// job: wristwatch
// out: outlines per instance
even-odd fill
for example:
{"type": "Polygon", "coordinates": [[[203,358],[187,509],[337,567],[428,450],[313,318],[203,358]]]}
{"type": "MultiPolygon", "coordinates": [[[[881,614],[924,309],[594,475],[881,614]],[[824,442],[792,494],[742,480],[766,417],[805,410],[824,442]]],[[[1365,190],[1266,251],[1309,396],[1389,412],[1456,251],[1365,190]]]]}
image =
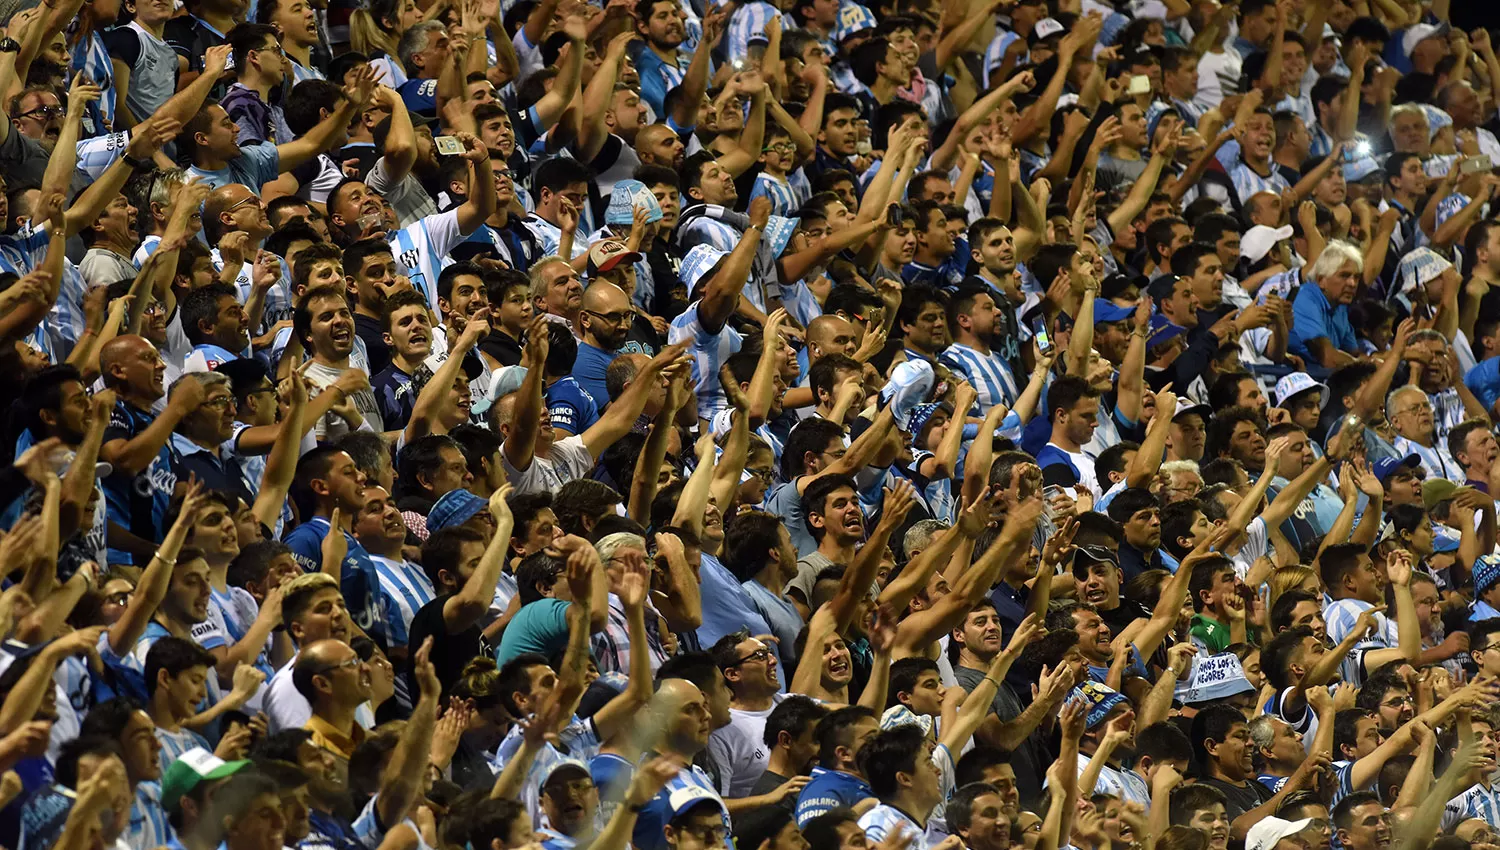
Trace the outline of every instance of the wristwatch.
{"type": "Polygon", "coordinates": [[[20,42],[8,36],[0,39],[0,53],[10,52],[11,53],[18,53],[21,48],[20,42]]]}
{"type": "Polygon", "coordinates": [[[121,159],[125,164],[134,170],[140,171],[152,169],[153,165],[152,161],[139,159],[126,154],[122,154],[121,159]]]}

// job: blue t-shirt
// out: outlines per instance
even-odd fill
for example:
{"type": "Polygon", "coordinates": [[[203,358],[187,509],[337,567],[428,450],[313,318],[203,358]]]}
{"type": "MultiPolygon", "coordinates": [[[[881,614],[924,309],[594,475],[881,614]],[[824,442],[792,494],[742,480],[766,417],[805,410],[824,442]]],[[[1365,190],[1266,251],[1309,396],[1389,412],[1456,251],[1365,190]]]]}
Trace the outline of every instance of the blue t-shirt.
{"type": "Polygon", "coordinates": [[[436,117],[437,104],[436,97],[437,79],[409,79],[398,88],[398,92],[401,96],[409,112],[418,113],[429,118],[436,117]]]}
{"type": "Polygon", "coordinates": [[[596,408],[602,408],[611,401],[605,382],[605,371],[609,364],[618,356],[617,352],[604,350],[586,342],[580,342],[571,377],[594,401],[596,408]]]}
{"type": "Polygon", "coordinates": [[[200,181],[216,189],[231,184],[243,184],[258,196],[264,184],[275,180],[279,175],[279,154],[275,145],[268,143],[241,145],[241,156],[229,161],[224,168],[211,171],[194,166],[187,169],[189,173],[200,176],[200,181]]]}
{"type": "Polygon", "coordinates": [[[955,250],[941,265],[934,267],[914,262],[906,264],[901,271],[903,282],[907,285],[923,284],[943,288],[952,288],[961,284],[967,273],[967,269],[970,258],[970,249],[965,239],[958,237],[955,241],[955,250]]]}
{"type": "Polygon", "coordinates": [[[506,628],[496,653],[497,664],[502,667],[511,659],[523,653],[534,652],[549,658],[566,648],[569,632],[566,615],[570,602],[553,598],[545,598],[523,605],[506,628]]]}
{"type": "Polygon", "coordinates": [[[545,389],[544,395],[552,425],[575,435],[581,434],[598,420],[598,408],[593,397],[572,377],[568,376],[560,379],[545,389]]]}
{"type": "Polygon", "coordinates": [[[371,380],[371,386],[384,427],[391,430],[404,429],[409,422],[413,411],[417,393],[413,390],[412,377],[391,363],[371,380]]]}
{"type": "Polygon", "coordinates": [[[796,806],[796,818],[799,828],[804,827],[811,819],[838,807],[853,807],[862,800],[874,796],[871,788],[862,778],[842,771],[813,767],[809,781],[800,792],[796,806]]]}
{"type": "MultiPolygon", "coordinates": [[[[117,469],[102,482],[108,519],[144,540],[161,540],[166,530],[163,525],[177,480],[173,467],[173,457],[170,438],[164,443],[145,470],[133,475],[117,469]]],[[[122,401],[117,401],[103,438],[106,444],[116,439],[131,440],[151,426],[156,418],[151,412],[138,409],[122,401]]],[[[134,564],[129,552],[110,549],[107,556],[112,563],[134,564]]]]}
{"type": "MultiPolygon", "coordinates": [[[[373,560],[352,535],[343,531],[348,548],[341,568],[340,589],[351,618],[373,639],[378,634],[383,641],[386,637],[386,633],[379,594],[379,579],[373,560]]],[[[306,572],[319,572],[322,568],[321,544],[331,528],[326,517],[314,517],[286,535],[284,542],[292,551],[294,557],[306,572]]]]}
{"type": "MultiPolygon", "coordinates": [[[[701,647],[709,647],[725,636],[747,628],[752,635],[772,634],[770,625],[755,608],[748,595],[731,571],[712,555],[703,552],[700,561],[700,584],[702,604],[702,623],[696,631],[701,647]]],[[[771,650],[779,656],[776,645],[771,643],[771,650]]]]}
{"type": "Polygon", "coordinates": [[[1479,363],[1465,374],[1463,380],[1465,385],[1478,399],[1489,412],[1494,410],[1496,402],[1500,400],[1500,356],[1488,358],[1479,363]]]}
{"type": "Polygon", "coordinates": [[[1310,283],[1300,287],[1293,303],[1293,323],[1289,335],[1289,351],[1305,359],[1315,360],[1308,348],[1308,342],[1315,339],[1324,338],[1337,349],[1352,353],[1357,353],[1357,344],[1353,328],[1349,320],[1347,304],[1332,305],[1318,285],[1310,283]]]}

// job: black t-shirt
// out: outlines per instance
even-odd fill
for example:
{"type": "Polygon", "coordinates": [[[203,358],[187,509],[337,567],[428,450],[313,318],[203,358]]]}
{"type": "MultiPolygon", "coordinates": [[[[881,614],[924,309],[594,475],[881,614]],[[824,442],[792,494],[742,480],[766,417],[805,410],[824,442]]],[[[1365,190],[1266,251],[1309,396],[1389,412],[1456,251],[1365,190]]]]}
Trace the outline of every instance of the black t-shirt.
{"type": "Polygon", "coordinates": [[[1232,784],[1223,780],[1210,778],[1199,778],[1200,782],[1218,789],[1224,793],[1226,800],[1226,815],[1231,822],[1240,816],[1262,805],[1273,797],[1273,793],[1260,782],[1251,779],[1242,786],[1232,784]]]}
{"type": "Polygon", "coordinates": [[[486,335],[479,344],[480,350],[491,357],[504,366],[513,366],[520,365],[523,347],[521,343],[505,333],[496,331],[486,335]]]}
{"type": "MultiPolygon", "coordinates": [[[[443,608],[452,593],[439,596],[421,608],[412,619],[408,631],[408,647],[412,657],[427,637],[432,636],[433,642],[430,657],[442,685],[445,698],[448,691],[458,680],[467,662],[484,652],[481,628],[476,624],[456,634],[450,634],[443,620],[443,608]]],[[[412,694],[419,693],[409,660],[406,671],[412,694]]]]}
{"type": "Polygon", "coordinates": [[[1141,604],[1133,600],[1122,597],[1119,601],[1119,605],[1112,610],[1098,609],[1098,613],[1103,621],[1110,627],[1112,634],[1118,635],[1138,618],[1150,618],[1150,613],[1141,604]]]}
{"type": "Polygon", "coordinates": [[[354,317],[356,335],[365,342],[371,375],[375,375],[384,370],[391,362],[390,346],[384,341],[384,331],[380,320],[356,313],[354,317]]]}

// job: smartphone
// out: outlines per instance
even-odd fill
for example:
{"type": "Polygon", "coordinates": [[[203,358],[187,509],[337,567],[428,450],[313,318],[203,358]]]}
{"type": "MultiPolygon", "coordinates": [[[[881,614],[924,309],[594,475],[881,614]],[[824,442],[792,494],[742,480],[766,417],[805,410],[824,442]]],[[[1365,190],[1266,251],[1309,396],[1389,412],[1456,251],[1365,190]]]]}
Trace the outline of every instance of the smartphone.
{"type": "Polygon", "coordinates": [[[903,208],[898,204],[890,204],[887,208],[887,220],[889,225],[893,227],[899,227],[905,222],[903,208]]]}
{"type": "Polygon", "coordinates": [[[1490,171],[1492,168],[1492,163],[1490,157],[1485,154],[1465,160],[1461,166],[1461,174],[1467,175],[1483,171],[1490,171]]]}
{"type": "Polygon", "coordinates": [[[464,145],[454,136],[436,136],[434,140],[438,154],[443,155],[451,155],[462,154],[464,151],[464,145]]]}
{"type": "Polygon", "coordinates": [[[235,64],[232,52],[226,59],[225,66],[225,70],[227,71],[235,69],[235,64]]]}
{"type": "Polygon", "coordinates": [[[1040,317],[1032,321],[1033,336],[1035,340],[1040,353],[1045,354],[1049,352],[1053,347],[1046,329],[1046,324],[1045,319],[1040,317]]]}
{"type": "Polygon", "coordinates": [[[1151,83],[1149,77],[1145,75],[1133,75],[1130,80],[1127,91],[1130,95],[1146,94],[1151,91],[1151,83]]]}

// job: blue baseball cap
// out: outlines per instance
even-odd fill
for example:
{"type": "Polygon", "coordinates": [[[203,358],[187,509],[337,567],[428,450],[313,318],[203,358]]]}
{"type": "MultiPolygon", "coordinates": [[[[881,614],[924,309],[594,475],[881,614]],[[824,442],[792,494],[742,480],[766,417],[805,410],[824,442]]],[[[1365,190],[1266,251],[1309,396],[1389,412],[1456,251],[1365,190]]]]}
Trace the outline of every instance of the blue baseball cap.
{"type": "Polygon", "coordinates": [[[1400,468],[1405,467],[1416,468],[1420,466],[1420,458],[1417,454],[1413,453],[1404,457],[1384,458],[1376,461],[1373,467],[1373,471],[1382,485],[1386,485],[1390,476],[1400,468]]]}
{"type": "Polygon", "coordinates": [[[1118,322],[1126,320],[1135,312],[1135,308],[1116,305],[1107,299],[1095,297],[1094,302],[1094,324],[1118,322]]]}
{"type": "Polygon", "coordinates": [[[1186,332],[1186,328],[1172,322],[1158,312],[1151,317],[1149,328],[1149,336],[1147,347],[1151,348],[1169,341],[1186,332]]]}
{"type": "Polygon", "coordinates": [[[461,488],[448,492],[438,499],[429,512],[426,525],[429,533],[461,525],[487,508],[487,501],[465,489],[461,488]]]}

